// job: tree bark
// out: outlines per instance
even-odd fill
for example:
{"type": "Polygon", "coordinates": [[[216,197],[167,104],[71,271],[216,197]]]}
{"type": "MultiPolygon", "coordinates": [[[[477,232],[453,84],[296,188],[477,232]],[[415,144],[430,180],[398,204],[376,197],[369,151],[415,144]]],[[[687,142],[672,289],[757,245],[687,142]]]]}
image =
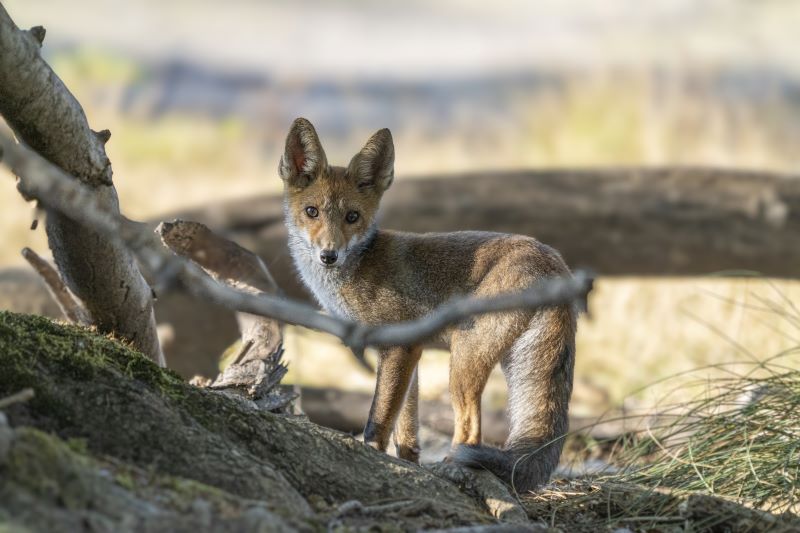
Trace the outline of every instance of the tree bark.
{"type": "MultiPolygon", "coordinates": [[[[280,382],[287,372],[287,367],[281,360],[283,353],[283,336],[282,325],[275,319],[240,312],[236,314],[241,334],[240,346],[232,361],[208,387],[219,390],[230,390],[242,392],[261,407],[271,412],[290,412],[296,393],[280,386],[280,382]]],[[[157,230],[165,246],[177,254],[195,263],[218,282],[252,294],[264,293],[278,295],[280,291],[260,258],[242,247],[213,233],[204,225],[186,221],[162,222],[157,230]]]]}
{"type": "MultiPolygon", "coordinates": [[[[0,4],[0,112],[21,140],[35,151],[93,190],[98,202],[111,212],[119,214],[117,194],[112,182],[112,169],[104,147],[110,136],[109,131],[95,132],[90,129],[83,109],[39,54],[45,30],[39,27],[24,32],[18,28],[0,4]]],[[[142,277],[135,260],[129,251],[53,209],[47,209],[46,231],[54,259],[67,286],[84,304],[100,331],[116,334],[129,341],[144,354],[163,365],[163,357],[157,337],[151,289],[142,277]]]]}

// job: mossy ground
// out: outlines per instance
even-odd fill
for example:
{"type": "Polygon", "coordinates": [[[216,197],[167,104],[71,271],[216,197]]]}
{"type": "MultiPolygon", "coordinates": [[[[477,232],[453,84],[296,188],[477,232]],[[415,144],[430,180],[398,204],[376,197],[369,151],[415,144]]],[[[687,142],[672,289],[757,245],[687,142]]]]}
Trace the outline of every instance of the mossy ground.
{"type": "Polygon", "coordinates": [[[259,523],[277,530],[314,529],[311,523],[287,521],[271,512],[264,503],[239,497],[194,481],[153,473],[112,459],[100,459],[77,451],[59,438],[31,428],[16,429],[13,444],[0,469],[3,474],[0,483],[0,528],[6,526],[14,532],[21,522],[39,531],[63,531],[83,529],[82,524],[91,524],[93,529],[103,531],[130,530],[146,530],[158,524],[161,530],[188,531],[213,527],[217,530],[247,530],[252,517],[260,517],[259,523]]]}
{"type": "Polygon", "coordinates": [[[0,311],[0,350],[5,366],[0,377],[3,388],[22,388],[34,386],[37,374],[34,370],[35,365],[44,361],[55,364],[72,376],[83,379],[90,378],[99,372],[118,371],[134,379],[143,381],[164,391],[173,391],[184,384],[183,380],[171,371],[160,369],[140,353],[111,337],[100,335],[90,329],[56,322],[48,318],[0,311]]]}
{"type": "Polygon", "coordinates": [[[119,342],[87,329],[55,323],[43,318],[0,312],[0,398],[29,386],[36,396],[28,402],[11,406],[6,412],[18,435],[25,435],[31,456],[23,461],[23,449],[14,454],[14,492],[29,496],[12,507],[31,511],[23,516],[6,513],[24,523],[38,524],[39,509],[73,518],[91,510],[100,512],[101,530],[111,530],[123,523],[150,524],[136,509],[147,509],[155,502],[162,516],[205,517],[200,530],[226,523],[289,524],[294,528],[315,529],[334,520],[339,525],[368,523],[372,526],[411,529],[490,523],[492,519],[473,498],[460,492],[454,485],[421,468],[378,453],[346,435],[317,427],[306,420],[263,413],[247,402],[191,386],[119,342]],[[344,502],[355,499],[375,514],[338,517],[336,511],[344,502]],[[373,508],[378,502],[410,502],[425,499],[425,507],[401,505],[379,514],[373,508]],[[133,519],[128,517],[127,505],[133,509],[133,519]],[[35,460],[32,454],[42,454],[43,461],[35,460]],[[103,511],[118,513],[108,518],[103,511]]]}
{"type": "MultiPolygon", "coordinates": [[[[29,524],[36,530],[80,530],[88,524],[101,531],[149,529],[159,522],[161,530],[189,530],[213,527],[219,530],[247,530],[258,524],[286,530],[315,528],[313,522],[297,516],[279,516],[271,510],[274,506],[189,479],[169,475],[97,452],[97,443],[83,436],[65,439],[24,425],[15,429],[12,444],[6,456],[0,459],[0,528],[17,531],[19,524],[29,524]]],[[[64,434],[64,428],[79,417],[90,416],[64,400],[60,382],[104,383],[104,379],[118,379],[121,385],[153,391],[172,399],[184,398],[189,386],[173,373],[160,369],[142,355],[114,339],[84,328],[56,323],[46,318],[0,312],[0,397],[27,387],[33,388],[36,394],[24,409],[11,407],[9,413],[16,426],[28,423],[64,434]]],[[[99,394],[95,400],[102,403],[103,397],[99,394]]]]}

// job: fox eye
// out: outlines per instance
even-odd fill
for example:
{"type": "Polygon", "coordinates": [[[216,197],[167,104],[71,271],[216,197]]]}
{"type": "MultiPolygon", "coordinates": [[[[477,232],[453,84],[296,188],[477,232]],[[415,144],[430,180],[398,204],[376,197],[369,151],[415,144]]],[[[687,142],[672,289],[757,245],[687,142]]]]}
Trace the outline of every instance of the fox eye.
{"type": "Polygon", "coordinates": [[[359,218],[359,213],[355,211],[351,211],[347,213],[345,218],[348,223],[352,224],[356,222],[359,218]]]}
{"type": "Polygon", "coordinates": [[[317,208],[313,206],[309,206],[305,208],[305,211],[308,216],[312,218],[316,218],[317,217],[319,213],[317,208]]]}

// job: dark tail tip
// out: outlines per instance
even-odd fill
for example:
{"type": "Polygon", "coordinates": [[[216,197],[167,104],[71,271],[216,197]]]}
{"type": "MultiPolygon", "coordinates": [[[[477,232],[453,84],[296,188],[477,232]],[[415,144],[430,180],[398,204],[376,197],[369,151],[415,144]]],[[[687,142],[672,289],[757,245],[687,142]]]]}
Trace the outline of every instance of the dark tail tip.
{"type": "Polygon", "coordinates": [[[510,456],[510,453],[496,448],[479,445],[472,445],[460,444],[451,456],[452,460],[457,463],[472,468],[484,468],[488,470],[505,482],[511,484],[511,473],[513,465],[513,461],[510,456]]]}
{"type": "Polygon", "coordinates": [[[512,487],[516,491],[520,492],[534,490],[547,482],[553,469],[557,463],[560,447],[552,451],[556,453],[537,453],[538,446],[526,447],[522,449],[509,449],[503,450],[487,446],[465,445],[459,445],[451,457],[454,462],[473,468],[484,468],[512,487]]]}

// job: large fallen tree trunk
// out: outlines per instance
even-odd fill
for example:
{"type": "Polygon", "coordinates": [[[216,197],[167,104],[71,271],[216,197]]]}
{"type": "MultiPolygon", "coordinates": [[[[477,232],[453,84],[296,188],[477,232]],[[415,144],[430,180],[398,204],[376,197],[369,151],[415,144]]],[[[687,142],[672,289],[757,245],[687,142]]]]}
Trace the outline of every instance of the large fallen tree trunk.
{"type": "MultiPolygon", "coordinates": [[[[419,232],[482,230],[531,235],[559,250],[571,267],[589,267],[599,275],[702,275],[722,271],[754,271],[770,277],[800,278],[800,247],[796,246],[800,227],[800,178],[766,173],[704,168],[622,168],[618,169],[491,172],[397,180],[382,202],[381,225],[387,228],[419,232]]],[[[176,213],[176,217],[200,221],[220,231],[267,260],[278,284],[294,298],[303,294],[295,276],[287,248],[281,196],[272,195],[176,213]]]]}
{"type": "MultiPolygon", "coordinates": [[[[39,154],[91,188],[98,204],[115,213],[119,213],[117,194],[112,182],[111,164],[103,147],[110,137],[109,131],[95,132],[90,129],[82,108],[40,55],[40,48],[45,32],[40,26],[24,32],[17,27],[4,8],[0,4],[0,112],[19,138],[39,154]]],[[[140,351],[163,365],[163,357],[156,332],[151,289],[142,277],[133,256],[127,249],[80,224],[44,203],[47,214],[46,226],[49,244],[61,275],[71,291],[79,297],[90,313],[93,321],[101,331],[114,333],[128,340],[140,351]]],[[[25,192],[24,180],[20,189],[25,192]]]]}
{"type": "MultiPolygon", "coordinates": [[[[382,224],[386,227],[416,231],[439,231],[479,229],[530,234],[560,250],[571,266],[589,266],[601,275],[703,275],[718,271],[751,270],[775,277],[800,278],[800,247],[796,246],[800,227],[800,178],[763,173],[694,168],[666,168],[662,169],[635,169],[526,171],[398,180],[386,196],[382,210],[382,224]]],[[[233,313],[211,303],[201,304],[173,278],[157,278],[150,273],[160,298],[156,311],[159,321],[173,325],[175,338],[169,364],[183,375],[216,375],[218,355],[239,336],[233,313]]],[[[269,195],[160,216],[157,221],[177,217],[201,221],[264,258],[277,283],[292,298],[311,300],[298,281],[288,250],[280,195],[269,195]]],[[[155,236],[150,248],[165,253],[155,236]]],[[[9,302],[3,306],[16,309],[29,304],[9,302]]]]}

